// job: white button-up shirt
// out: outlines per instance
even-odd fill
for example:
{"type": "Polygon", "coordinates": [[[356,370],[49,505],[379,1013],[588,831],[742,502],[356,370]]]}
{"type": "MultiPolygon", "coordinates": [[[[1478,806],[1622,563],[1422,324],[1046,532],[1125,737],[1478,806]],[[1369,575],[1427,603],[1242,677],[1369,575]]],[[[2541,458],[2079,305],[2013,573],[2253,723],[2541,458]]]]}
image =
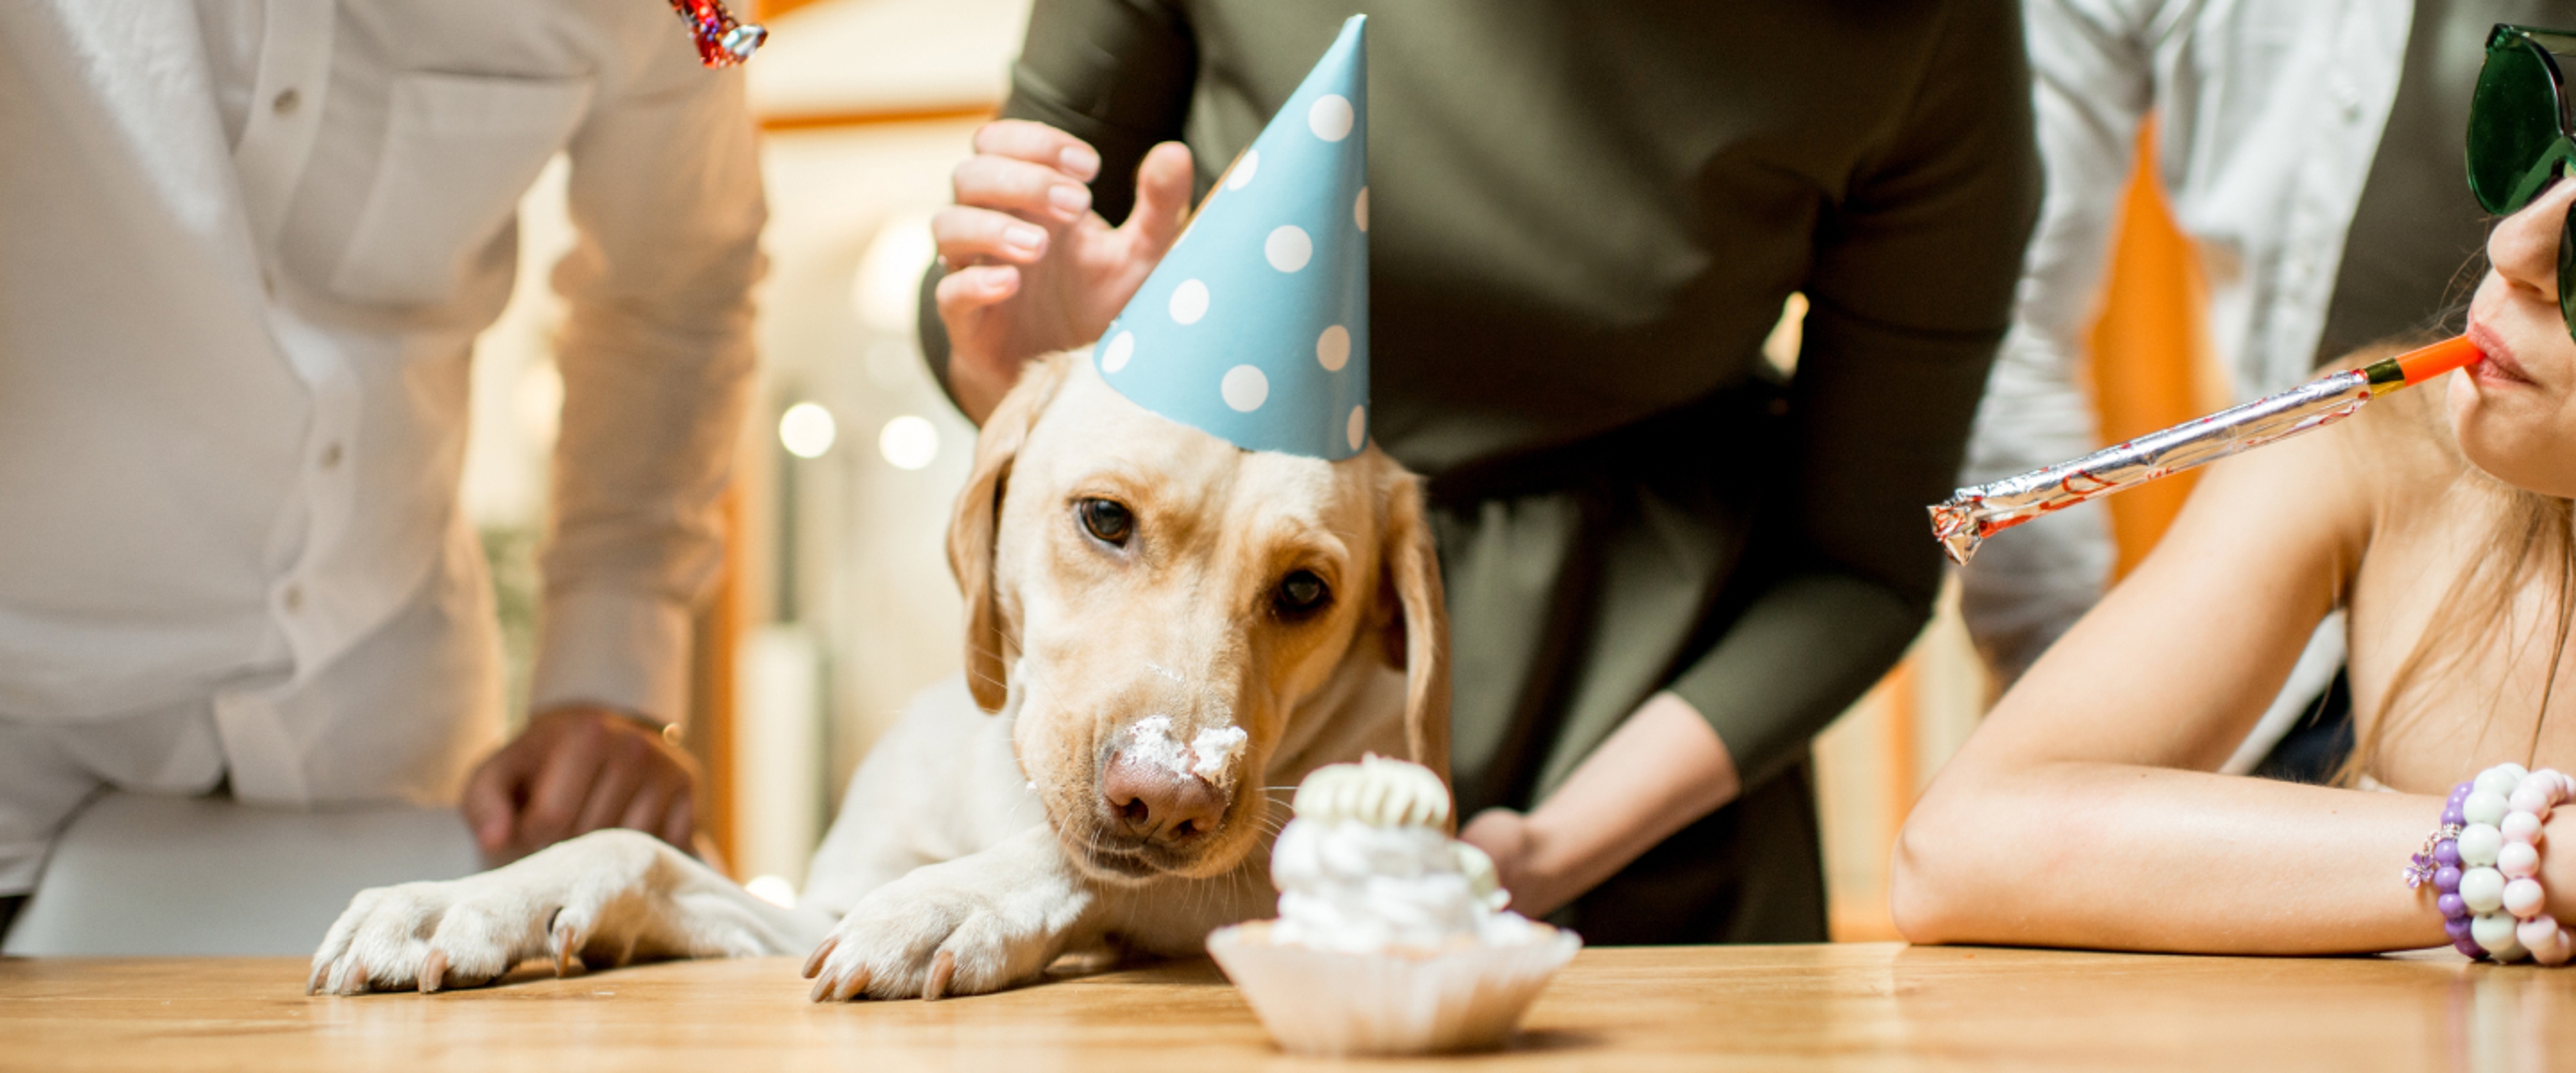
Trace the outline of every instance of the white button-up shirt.
{"type": "Polygon", "coordinates": [[[757,276],[763,207],[739,72],[701,69],[683,27],[659,0],[196,0],[34,0],[0,5],[0,722],[100,729],[98,771],[141,788],[201,789],[222,772],[245,800],[444,799],[499,736],[502,705],[496,626],[476,538],[457,507],[471,341],[503,308],[515,274],[517,200],[555,153],[570,155],[570,207],[582,240],[555,274],[572,310],[557,353],[566,389],[534,704],[590,701],[673,719],[685,704],[689,612],[720,565],[717,505],[751,372],[749,288],[757,276]]]}
{"type": "MultiPolygon", "coordinates": [[[[2047,187],[2012,323],[1989,383],[1963,480],[1974,484],[2066,460],[2100,446],[2088,382],[2086,336],[2096,316],[2141,122],[2156,114],[2156,175],[2181,230],[2193,239],[2208,287],[2208,324],[2215,350],[2241,400],[2283,389],[2310,378],[2348,232],[2396,92],[2414,7],[2412,0],[2027,0],[2024,6],[2047,187]]],[[[2096,504],[2037,521],[1983,547],[1969,575],[1970,620],[2005,645],[2051,639],[2098,597],[2114,557],[2103,515],[2096,504]]],[[[2037,655],[2005,652],[2008,663],[2037,655]]]]}

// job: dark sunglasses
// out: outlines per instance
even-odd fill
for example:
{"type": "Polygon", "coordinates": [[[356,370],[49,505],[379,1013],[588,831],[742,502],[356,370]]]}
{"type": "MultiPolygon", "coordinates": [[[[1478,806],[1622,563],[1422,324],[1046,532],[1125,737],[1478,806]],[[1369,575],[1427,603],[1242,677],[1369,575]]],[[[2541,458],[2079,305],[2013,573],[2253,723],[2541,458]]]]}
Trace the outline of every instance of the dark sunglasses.
{"type": "MultiPolygon", "coordinates": [[[[2470,105],[2466,149],[2467,176],[2471,190],[2484,211],[2500,216],[2519,211],[2561,176],[2576,177],[2576,113],[2572,113],[2561,62],[2576,59],[2576,33],[2500,24],[2491,29],[2484,62],[2470,105]]],[[[2559,298],[2562,314],[2576,331],[2576,213],[2562,225],[2558,254],[2559,298]]]]}

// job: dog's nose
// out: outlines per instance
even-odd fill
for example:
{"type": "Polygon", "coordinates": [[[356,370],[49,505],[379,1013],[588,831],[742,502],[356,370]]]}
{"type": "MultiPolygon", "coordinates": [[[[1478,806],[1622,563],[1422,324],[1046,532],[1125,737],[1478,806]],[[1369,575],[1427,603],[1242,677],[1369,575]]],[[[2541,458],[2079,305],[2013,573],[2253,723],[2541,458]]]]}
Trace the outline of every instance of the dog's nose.
{"type": "Polygon", "coordinates": [[[1169,845],[1182,844],[1210,830],[1222,816],[1226,804],[1219,789],[1203,778],[1150,763],[1138,762],[1123,752],[1113,757],[1103,777],[1103,793],[1110,812],[1123,832],[1169,845]]]}

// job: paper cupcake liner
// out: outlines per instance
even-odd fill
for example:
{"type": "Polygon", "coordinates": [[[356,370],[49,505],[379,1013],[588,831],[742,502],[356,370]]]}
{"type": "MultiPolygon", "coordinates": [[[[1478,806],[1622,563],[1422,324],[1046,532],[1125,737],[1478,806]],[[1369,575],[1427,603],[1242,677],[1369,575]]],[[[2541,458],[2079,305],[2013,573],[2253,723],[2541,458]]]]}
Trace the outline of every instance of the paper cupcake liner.
{"type": "Polygon", "coordinates": [[[1440,952],[1347,953],[1271,942],[1267,921],[1221,928],[1208,939],[1209,953],[1243,994],[1270,1035],[1285,1051],[1316,1056],[1397,1055],[1490,1048],[1505,1042],[1551,975],[1578,951],[1582,942],[1575,934],[1538,923],[1530,942],[1471,946],[1440,952]]]}

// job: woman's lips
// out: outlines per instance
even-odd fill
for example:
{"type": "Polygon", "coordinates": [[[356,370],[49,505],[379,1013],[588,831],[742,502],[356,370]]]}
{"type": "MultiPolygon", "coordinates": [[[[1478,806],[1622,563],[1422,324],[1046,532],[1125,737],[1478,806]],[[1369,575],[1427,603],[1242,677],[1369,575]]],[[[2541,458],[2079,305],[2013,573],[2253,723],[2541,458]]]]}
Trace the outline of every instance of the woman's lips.
{"type": "Polygon", "coordinates": [[[2514,383],[2528,385],[2534,383],[2515,359],[2510,347],[2483,323],[2471,321],[2466,333],[2483,358],[2467,367],[2470,375],[2482,381],[2493,383],[2514,383]]]}

